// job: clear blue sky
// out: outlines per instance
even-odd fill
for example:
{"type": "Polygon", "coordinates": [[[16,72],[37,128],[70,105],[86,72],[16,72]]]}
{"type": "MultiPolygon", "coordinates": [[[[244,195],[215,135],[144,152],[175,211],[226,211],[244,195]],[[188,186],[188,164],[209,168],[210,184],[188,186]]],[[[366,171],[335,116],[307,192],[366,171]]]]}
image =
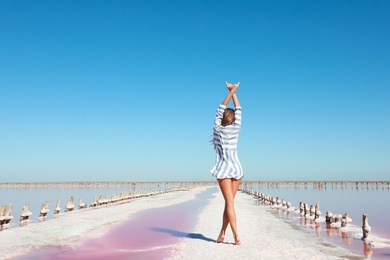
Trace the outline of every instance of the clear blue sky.
{"type": "Polygon", "coordinates": [[[238,94],[243,110],[243,124],[238,148],[246,180],[389,180],[390,166],[390,1],[150,1],[33,1],[1,0],[0,5],[0,181],[164,181],[213,180],[209,171],[214,164],[215,154],[209,142],[216,108],[227,93],[224,82],[241,82],[238,94]]]}

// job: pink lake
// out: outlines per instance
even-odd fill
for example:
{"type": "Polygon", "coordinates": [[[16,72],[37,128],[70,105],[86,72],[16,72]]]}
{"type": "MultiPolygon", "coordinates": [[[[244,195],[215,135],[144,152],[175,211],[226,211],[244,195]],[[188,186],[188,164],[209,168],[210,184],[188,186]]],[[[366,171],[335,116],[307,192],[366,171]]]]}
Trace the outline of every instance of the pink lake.
{"type": "Polygon", "coordinates": [[[216,189],[210,188],[196,196],[197,199],[166,207],[144,210],[126,221],[112,228],[107,234],[102,237],[86,241],[80,246],[75,248],[63,247],[52,247],[39,249],[27,255],[20,257],[16,259],[106,259],[110,258],[115,259],[160,259],[169,254],[173,245],[178,242],[179,238],[187,237],[189,239],[201,239],[211,242],[215,242],[215,239],[207,238],[200,234],[193,234],[188,232],[195,224],[196,218],[200,210],[206,205],[208,200],[216,189]]]}

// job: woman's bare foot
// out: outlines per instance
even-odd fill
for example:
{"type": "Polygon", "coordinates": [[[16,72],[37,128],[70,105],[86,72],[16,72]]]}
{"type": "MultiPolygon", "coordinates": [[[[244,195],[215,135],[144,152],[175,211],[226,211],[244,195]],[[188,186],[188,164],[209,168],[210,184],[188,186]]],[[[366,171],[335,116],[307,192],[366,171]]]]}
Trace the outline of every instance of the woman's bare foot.
{"type": "Polygon", "coordinates": [[[217,240],[216,243],[222,243],[224,240],[224,233],[221,231],[217,240]]]}
{"type": "Polygon", "coordinates": [[[236,236],[234,245],[241,245],[241,242],[239,238],[237,237],[236,236]]]}

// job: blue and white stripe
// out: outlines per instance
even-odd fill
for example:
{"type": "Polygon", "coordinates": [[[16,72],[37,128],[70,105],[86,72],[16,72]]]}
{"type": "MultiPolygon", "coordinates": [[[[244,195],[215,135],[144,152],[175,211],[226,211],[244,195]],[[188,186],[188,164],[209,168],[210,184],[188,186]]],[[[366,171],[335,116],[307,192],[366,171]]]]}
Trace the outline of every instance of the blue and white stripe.
{"type": "Polygon", "coordinates": [[[242,110],[240,106],[237,106],[235,110],[235,120],[232,124],[225,126],[221,126],[222,117],[225,110],[227,107],[221,104],[217,109],[216,116],[214,122],[214,138],[213,140],[215,148],[216,154],[216,161],[215,165],[211,171],[212,176],[218,179],[229,178],[239,179],[243,177],[243,171],[238,156],[237,152],[237,148],[238,138],[241,127],[241,118],[242,110]]]}

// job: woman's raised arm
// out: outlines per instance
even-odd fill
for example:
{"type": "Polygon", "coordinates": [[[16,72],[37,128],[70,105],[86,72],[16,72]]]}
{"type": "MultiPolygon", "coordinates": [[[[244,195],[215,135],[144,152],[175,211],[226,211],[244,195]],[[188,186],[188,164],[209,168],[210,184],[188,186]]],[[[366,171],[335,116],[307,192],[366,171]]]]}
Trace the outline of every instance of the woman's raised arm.
{"type": "Polygon", "coordinates": [[[222,103],[222,104],[226,106],[229,102],[231,97],[232,99],[233,97],[233,102],[235,107],[241,106],[240,105],[237,95],[235,93],[238,88],[240,84],[240,82],[236,83],[238,84],[233,84],[226,82],[226,86],[230,92],[229,93],[228,95],[222,103]]]}

